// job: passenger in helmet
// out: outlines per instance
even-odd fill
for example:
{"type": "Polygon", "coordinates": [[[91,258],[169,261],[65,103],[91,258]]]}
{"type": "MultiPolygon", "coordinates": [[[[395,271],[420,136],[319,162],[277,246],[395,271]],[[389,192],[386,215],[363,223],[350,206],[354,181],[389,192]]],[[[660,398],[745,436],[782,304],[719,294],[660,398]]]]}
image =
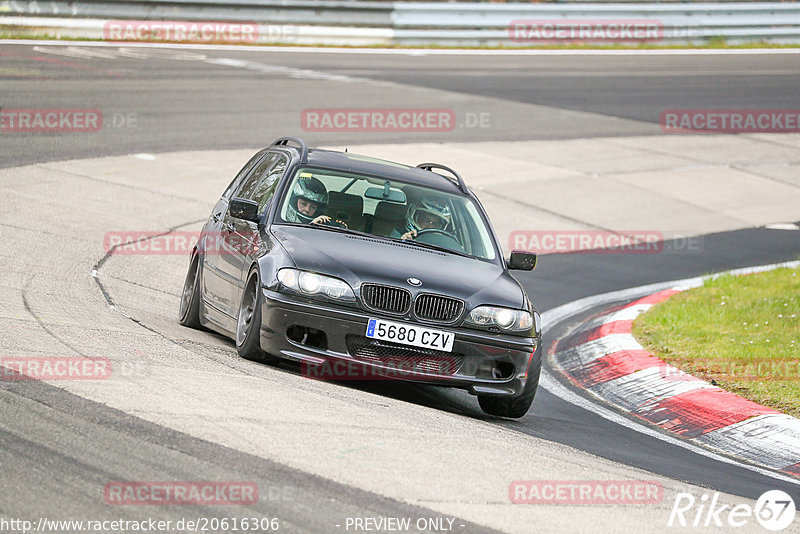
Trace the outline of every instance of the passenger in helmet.
{"type": "Polygon", "coordinates": [[[330,221],[330,217],[321,214],[324,210],[328,201],[328,194],[324,184],[307,172],[302,172],[294,184],[286,211],[285,220],[289,222],[310,224],[308,223],[318,224],[330,221]]]}
{"type": "Polygon", "coordinates": [[[418,232],[429,229],[446,230],[450,224],[451,220],[451,214],[450,209],[444,201],[435,197],[427,196],[418,201],[412,202],[409,206],[406,215],[406,232],[400,235],[400,231],[393,232],[393,237],[399,237],[404,240],[413,239],[417,236],[418,232]]]}

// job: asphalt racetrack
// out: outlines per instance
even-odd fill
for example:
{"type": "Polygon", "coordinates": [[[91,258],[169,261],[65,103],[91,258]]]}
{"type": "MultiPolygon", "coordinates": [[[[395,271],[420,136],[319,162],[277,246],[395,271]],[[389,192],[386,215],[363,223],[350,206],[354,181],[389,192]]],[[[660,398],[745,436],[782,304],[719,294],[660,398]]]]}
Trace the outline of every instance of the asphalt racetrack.
{"type": "MultiPolygon", "coordinates": [[[[681,443],[620,414],[613,415],[547,371],[530,412],[520,420],[491,419],[466,392],[400,383],[346,384],[307,380],[291,365],[265,366],[239,359],[231,340],[179,327],[175,317],[187,263],[186,256],[162,254],[132,256],[108,254],[102,242],[107,231],[198,230],[223,188],[254,151],[283,135],[301,135],[310,145],[341,147],[411,163],[433,159],[459,169],[485,203],[501,235],[547,221],[550,230],[662,228],[668,244],[660,254],[554,254],[541,257],[537,269],[518,276],[541,312],[592,295],[737,268],[795,260],[800,254],[800,231],[785,229],[800,221],[800,139],[797,133],[685,137],[664,134],[658,120],[665,109],[795,109],[800,91],[800,53],[593,55],[582,54],[502,55],[120,46],[5,42],[0,45],[0,109],[98,109],[104,120],[97,132],[0,132],[0,184],[3,206],[0,222],[0,356],[101,356],[134,370],[127,376],[107,381],[57,382],[0,381],[0,518],[32,520],[183,519],[244,517],[277,518],[284,532],[357,532],[355,518],[412,518],[412,531],[501,532],[606,532],[721,531],[712,527],[667,527],[677,493],[720,494],[720,502],[752,504],[763,492],[780,488],[800,504],[800,481],[681,443]],[[260,500],[247,506],[114,506],[103,495],[110,481],[191,481],[251,481],[259,486],[260,500]],[[509,502],[509,484],[519,480],[647,480],[661,484],[664,498],[652,505],[522,505],[509,502]],[[304,110],[327,108],[451,109],[457,124],[445,132],[315,132],[301,119],[304,110]],[[649,172],[648,179],[628,178],[624,195],[569,186],[583,155],[582,183],[599,183],[610,173],[649,172]],[[681,217],[653,199],[671,196],[680,194],[681,217]],[[535,174],[546,167],[564,180],[538,184],[535,174]],[[703,246],[689,251],[680,245],[682,235],[694,236],[703,246]]],[[[546,346],[584,318],[603,310],[591,309],[548,326],[546,346]]],[[[736,532],[763,532],[755,519],[736,532]]],[[[800,531],[800,518],[785,532],[800,531]]]]}

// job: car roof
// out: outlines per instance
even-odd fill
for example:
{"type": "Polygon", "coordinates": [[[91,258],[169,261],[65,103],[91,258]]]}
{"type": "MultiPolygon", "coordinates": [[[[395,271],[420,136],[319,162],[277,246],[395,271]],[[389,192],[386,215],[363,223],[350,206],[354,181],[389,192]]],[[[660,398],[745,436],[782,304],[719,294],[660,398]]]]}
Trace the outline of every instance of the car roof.
{"type": "Polygon", "coordinates": [[[346,152],[312,148],[308,150],[307,165],[317,166],[393,179],[413,184],[437,189],[447,192],[461,195],[465,195],[456,184],[447,177],[431,171],[377,158],[346,152]]]}

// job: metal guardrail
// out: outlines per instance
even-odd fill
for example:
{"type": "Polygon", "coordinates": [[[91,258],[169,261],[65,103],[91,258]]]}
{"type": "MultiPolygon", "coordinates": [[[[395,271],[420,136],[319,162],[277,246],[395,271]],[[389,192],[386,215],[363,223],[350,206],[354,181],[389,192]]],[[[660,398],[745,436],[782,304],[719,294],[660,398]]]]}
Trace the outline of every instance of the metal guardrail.
{"type": "Polygon", "coordinates": [[[532,41],[516,42],[511,38],[510,25],[515,21],[594,23],[626,21],[648,21],[658,25],[663,36],[658,40],[663,43],[682,42],[701,42],[713,37],[723,37],[729,42],[765,41],[800,43],[800,3],[788,2],[650,4],[477,4],[457,4],[397,2],[392,17],[397,38],[409,44],[468,42],[480,41],[487,44],[536,44],[532,41]]]}
{"type": "Polygon", "coordinates": [[[332,0],[313,1],[303,0],[281,1],[277,0],[76,0],[0,0],[0,11],[8,15],[75,17],[105,19],[212,21],[243,21],[274,24],[345,26],[385,28],[392,26],[391,15],[394,9],[393,2],[332,0]]]}
{"type": "Polygon", "coordinates": [[[618,19],[637,19],[650,18],[681,25],[733,27],[776,25],[800,25],[800,3],[777,2],[761,3],[735,3],[631,4],[456,4],[400,2],[395,4],[392,21],[395,28],[507,28],[511,20],[522,19],[580,19],[595,20],[607,18],[618,19]]]}
{"type": "Polygon", "coordinates": [[[510,27],[513,21],[571,24],[589,23],[597,25],[622,21],[642,21],[658,24],[661,33],[657,43],[701,43],[710,38],[719,36],[732,43],[762,40],[785,43],[800,43],[800,2],[609,3],[550,3],[546,4],[471,2],[397,2],[342,0],[96,0],[0,0],[0,13],[5,19],[0,24],[7,25],[14,16],[109,20],[249,21],[264,25],[288,25],[298,29],[288,32],[262,32],[264,36],[274,35],[293,36],[261,42],[297,42],[305,44],[346,44],[349,30],[358,44],[369,44],[374,33],[374,44],[476,46],[530,46],[538,44],[537,39],[515,39],[510,27]],[[335,41],[325,40],[328,34],[336,36],[335,41]]]}

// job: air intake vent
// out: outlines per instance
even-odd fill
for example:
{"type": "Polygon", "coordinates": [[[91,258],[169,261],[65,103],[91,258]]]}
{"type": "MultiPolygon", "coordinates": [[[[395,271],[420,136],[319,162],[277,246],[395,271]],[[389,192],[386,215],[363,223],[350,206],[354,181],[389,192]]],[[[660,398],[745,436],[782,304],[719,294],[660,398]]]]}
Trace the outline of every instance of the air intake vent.
{"type": "Polygon", "coordinates": [[[410,292],[404,289],[389,286],[385,286],[373,284],[364,284],[361,289],[362,300],[366,307],[378,311],[399,315],[405,314],[409,311],[411,303],[411,296],[410,292]]]}
{"type": "Polygon", "coordinates": [[[423,294],[417,297],[414,308],[414,312],[417,317],[421,319],[438,322],[452,322],[458,319],[461,315],[464,309],[464,302],[453,298],[435,295],[423,294]]]}
{"type": "Polygon", "coordinates": [[[455,374],[462,367],[465,355],[422,348],[412,347],[367,338],[363,336],[348,334],[346,340],[348,351],[355,359],[372,364],[389,368],[396,371],[420,373],[447,376],[455,374]]]}

